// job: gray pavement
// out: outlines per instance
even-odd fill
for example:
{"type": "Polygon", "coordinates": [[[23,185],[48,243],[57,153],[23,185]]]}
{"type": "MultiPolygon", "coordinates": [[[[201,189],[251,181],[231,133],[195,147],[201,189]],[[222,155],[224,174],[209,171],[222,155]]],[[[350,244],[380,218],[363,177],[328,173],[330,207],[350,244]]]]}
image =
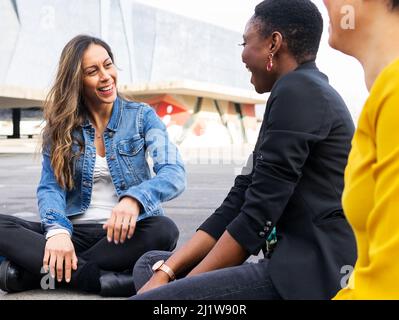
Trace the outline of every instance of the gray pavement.
{"type": "MultiPolygon", "coordinates": [[[[209,164],[195,165],[186,164],[188,176],[188,186],[185,192],[178,198],[164,204],[166,214],[174,220],[180,229],[180,236],[178,247],[192,236],[199,224],[218,207],[225,197],[234,180],[236,172],[240,166],[235,161],[235,164],[225,165],[213,165],[209,164]]],[[[0,214],[9,214],[33,221],[37,220],[36,187],[39,180],[41,165],[40,155],[30,154],[0,154],[0,214]]],[[[100,299],[102,297],[63,290],[52,290],[46,291],[36,290],[15,294],[5,294],[0,289],[0,300],[51,299],[55,300],[100,299]]]]}

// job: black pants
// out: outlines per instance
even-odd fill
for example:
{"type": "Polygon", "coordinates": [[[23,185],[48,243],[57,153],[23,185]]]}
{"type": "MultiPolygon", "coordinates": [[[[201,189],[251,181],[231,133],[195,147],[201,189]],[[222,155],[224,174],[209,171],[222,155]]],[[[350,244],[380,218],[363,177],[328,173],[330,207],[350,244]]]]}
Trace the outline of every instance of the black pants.
{"type": "MultiPolygon", "coordinates": [[[[172,220],[164,216],[155,216],[138,221],[133,237],[120,244],[108,243],[106,233],[101,224],[74,224],[74,231],[71,239],[74,245],[76,254],[78,258],[78,270],[73,273],[77,273],[89,262],[93,262],[102,270],[120,272],[132,270],[137,260],[146,252],[152,250],[161,250],[172,251],[176,246],[179,234],[177,227],[172,220]]],[[[26,221],[16,217],[5,215],[0,215],[0,256],[4,256],[11,261],[39,278],[43,276],[41,272],[46,242],[40,223],[26,221]]],[[[72,275],[71,284],[74,278],[72,275]]]]}

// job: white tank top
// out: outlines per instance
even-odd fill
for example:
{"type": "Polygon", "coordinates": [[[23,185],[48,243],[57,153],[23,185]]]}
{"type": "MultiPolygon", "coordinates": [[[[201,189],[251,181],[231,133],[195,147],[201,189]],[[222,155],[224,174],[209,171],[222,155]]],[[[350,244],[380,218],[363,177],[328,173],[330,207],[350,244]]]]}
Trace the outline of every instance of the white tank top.
{"type": "Polygon", "coordinates": [[[110,218],[112,210],[118,203],[118,198],[111,177],[106,158],[96,155],[96,159],[93,178],[93,185],[90,205],[84,214],[78,216],[71,221],[74,223],[98,223],[103,224],[110,218]]]}

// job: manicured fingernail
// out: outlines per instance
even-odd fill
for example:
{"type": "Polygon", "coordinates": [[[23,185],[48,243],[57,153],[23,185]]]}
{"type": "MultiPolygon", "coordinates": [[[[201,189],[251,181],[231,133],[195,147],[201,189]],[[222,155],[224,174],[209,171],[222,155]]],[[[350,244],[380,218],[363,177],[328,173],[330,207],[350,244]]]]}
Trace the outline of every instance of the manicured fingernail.
{"type": "Polygon", "coordinates": [[[118,241],[116,240],[113,242],[116,244],[118,244],[118,241]]]}
{"type": "Polygon", "coordinates": [[[112,240],[109,236],[107,239],[108,239],[108,242],[112,242],[112,240]]]}
{"type": "Polygon", "coordinates": [[[70,281],[69,277],[67,280],[66,278],[66,282],[69,283],[70,281]]]}

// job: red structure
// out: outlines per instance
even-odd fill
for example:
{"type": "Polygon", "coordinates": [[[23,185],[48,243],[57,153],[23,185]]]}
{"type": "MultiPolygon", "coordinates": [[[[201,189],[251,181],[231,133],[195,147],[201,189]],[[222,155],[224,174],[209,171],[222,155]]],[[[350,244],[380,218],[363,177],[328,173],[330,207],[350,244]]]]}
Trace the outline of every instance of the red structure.
{"type": "Polygon", "coordinates": [[[167,121],[167,126],[173,125],[177,125],[182,126],[186,123],[190,116],[190,114],[187,109],[188,108],[176,100],[171,96],[167,94],[162,95],[142,100],[146,103],[152,106],[155,110],[160,118],[163,119],[166,117],[170,117],[169,121],[167,121]]]}

